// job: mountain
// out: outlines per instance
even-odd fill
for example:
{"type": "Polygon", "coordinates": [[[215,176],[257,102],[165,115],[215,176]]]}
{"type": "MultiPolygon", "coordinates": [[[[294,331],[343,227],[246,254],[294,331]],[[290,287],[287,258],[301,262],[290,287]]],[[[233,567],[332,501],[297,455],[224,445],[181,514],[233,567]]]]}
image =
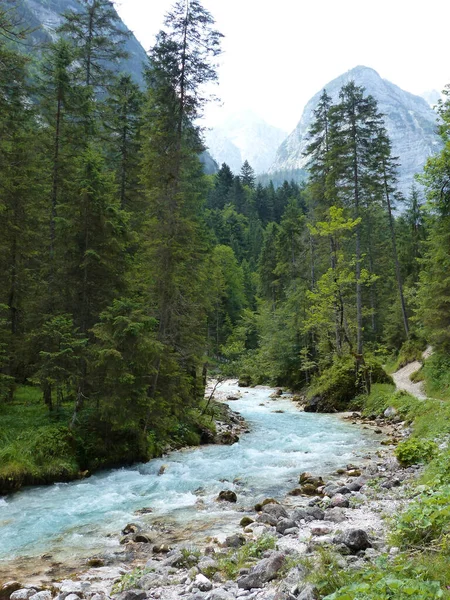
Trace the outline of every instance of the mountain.
{"type": "MultiPolygon", "coordinates": [[[[17,7],[22,23],[33,29],[32,40],[39,43],[48,41],[56,38],[56,31],[62,22],[62,15],[70,10],[81,11],[81,4],[76,0],[19,0],[17,7]]],[[[131,32],[125,44],[125,49],[129,55],[128,58],[121,60],[119,64],[118,70],[131,74],[136,82],[143,85],[143,65],[148,61],[146,52],[134,35],[131,32]]],[[[123,22],[121,22],[123,31],[129,31],[123,22]]]]}
{"type": "Polygon", "coordinates": [[[421,171],[428,157],[439,151],[441,147],[441,141],[436,132],[436,114],[424,99],[405,91],[388,81],[381,78],[375,70],[364,66],[358,66],[335,79],[326,85],[307,103],[300,121],[295,129],[279,147],[275,160],[269,170],[269,174],[284,170],[305,168],[307,161],[303,154],[308,143],[308,131],[314,119],[313,112],[317,105],[324,88],[336,103],[338,99],[339,89],[353,79],[357,85],[364,87],[367,95],[371,94],[378,102],[379,109],[385,116],[385,124],[392,143],[393,155],[400,158],[399,177],[399,188],[406,194],[410,188],[415,174],[421,171]]]}
{"type": "Polygon", "coordinates": [[[439,100],[442,99],[442,94],[438,91],[435,89],[431,90],[429,90],[422,93],[421,97],[425,99],[428,104],[432,107],[438,104],[439,100]]]}
{"type": "Polygon", "coordinates": [[[250,110],[245,110],[228,117],[220,124],[205,133],[206,144],[213,158],[220,164],[226,162],[234,173],[238,173],[244,161],[248,161],[257,174],[265,173],[273,162],[275,158],[277,148],[286,137],[287,133],[270,125],[250,110]]]}

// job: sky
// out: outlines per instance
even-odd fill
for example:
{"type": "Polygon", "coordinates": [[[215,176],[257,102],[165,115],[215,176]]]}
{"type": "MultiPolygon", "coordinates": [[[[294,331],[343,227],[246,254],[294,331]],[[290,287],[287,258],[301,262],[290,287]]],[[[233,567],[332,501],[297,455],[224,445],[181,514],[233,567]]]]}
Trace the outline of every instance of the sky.
{"type": "MultiPolygon", "coordinates": [[[[203,0],[202,4],[215,18],[217,28],[224,36],[218,73],[220,82],[215,91],[222,103],[207,108],[204,125],[214,126],[230,114],[250,109],[270,124],[289,132],[294,129],[308,100],[331,80],[359,64],[374,68],[382,77],[415,94],[435,89],[441,91],[450,81],[450,57],[448,41],[448,24],[450,20],[450,2],[446,0],[378,0],[370,2],[365,0],[203,0]]],[[[122,18],[147,51],[150,48],[167,12],[173,6],[173,0],[118,0],[116,7],[122,18]]]]}

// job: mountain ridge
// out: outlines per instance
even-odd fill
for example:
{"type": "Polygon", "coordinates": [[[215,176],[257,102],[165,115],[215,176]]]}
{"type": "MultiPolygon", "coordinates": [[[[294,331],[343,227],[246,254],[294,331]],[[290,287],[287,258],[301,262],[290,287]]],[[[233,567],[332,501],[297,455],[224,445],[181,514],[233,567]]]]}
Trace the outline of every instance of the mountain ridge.
{"type": "Polygon", "coordinates": [[[437,115],[423,98],[401,89],[399,86],[383,78],[372,68],[359,65],[336,78],[321,88],[307,103],[297,126],[280,146],[275,159],[269,169],[269,174],[284,170],[305,168],[308,160],[303,154],[308,143],[308,131],[314,119],[314,111],[324,88],[335,103],[338,98],[339,91],[343,85],[353,80],[356,85],[364,87],[367,95],[371,94],[377,101],[380,112],[384,115],[386,128],[392,143],[393,155],[400,158],[399,177],[399,189],[406,194],[414,180],[414,174],[421,171],[428,157],[440,150],[441,144],[437,131],[437,115]]]}

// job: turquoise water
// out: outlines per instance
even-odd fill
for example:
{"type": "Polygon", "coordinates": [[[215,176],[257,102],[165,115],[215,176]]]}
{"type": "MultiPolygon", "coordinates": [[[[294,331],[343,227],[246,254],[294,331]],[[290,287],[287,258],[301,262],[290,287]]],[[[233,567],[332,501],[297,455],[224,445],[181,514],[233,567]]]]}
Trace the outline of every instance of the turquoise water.
{"type": "MultiPolygon", "coordinates": [[[[299,473],[306,470],[323,475],[362,456],[376,444],[372,435],[333,416],[302,413],[288,398],[268,399],[272,389],[255,388],[243,393],[242,399],[230,403],[233,409],[242,414],[249,424],[251,432],[241,436],[240,441],[232,446],[207,446],[172,453],[165,457],[131,467],[102,472],[82,481],[28,489],[0,499],[0,561],[9,561],[21,556],[36,556],[49,551],[56,557],[65,555],[85,557],[99,551],[113,553],[118,547],[118,536],[125,523],[141,521],[149,525],[155,522],[177,530],[180,536],[191,540],[234,529],[242,516],[239,512],[267,496],[281,497],[296,485],[299,473]],[[238,495],[238,505],[215,502],[221,489],[233,489],[238,495]],[[151,515],[138,516],[133,513],[144,507],[152,507],[151,515]],[[158,477],[158,470],[165,464],[165,472],[158,477]]],[[[227,381],[220,389],[223,394],[236,393],[236,386],[227,381]]]]}

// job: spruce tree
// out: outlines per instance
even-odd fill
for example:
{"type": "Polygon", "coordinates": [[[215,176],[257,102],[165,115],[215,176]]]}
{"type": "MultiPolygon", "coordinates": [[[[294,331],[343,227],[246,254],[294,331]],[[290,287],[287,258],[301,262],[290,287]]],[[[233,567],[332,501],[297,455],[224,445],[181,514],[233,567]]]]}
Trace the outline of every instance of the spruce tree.
{"type": "MultiPolygon", "coordinates": [[[[213,29],[214,20],[197,0],[178,1],[165,20],[166,29],[158,34],[156,44],[150,54],[149,84],[144,115],[142,181],[146,188],[147,219],[143,234],[145,238],[145,256],[152,266],[152,273],[146,283],[149,307],[158,324],[157,339],[165,348],[153,364],[155,372],[148,389],[149,398],[155,401],[159,393],[159,386],[167,380],[167,370],[175,368],[184,384],[179,386],[176,397],[192,401],[198,392],[197,373],[205,346],[206,332],[204,286],[206,279],[206,264],[207,248],[201,209],[206,190],[199,155],[203,149],[198,130],[194,122],[201,115],[205,101],[204,86],[217,80],[213,62],[219,51],[220,34],[213,29]]],[[[169,397],[172,386],[167,386],[164,395],[169,397]]],[[[150,426],[151,415],[149,411],[146,427],[150,426]]],[[[171,400],[175,411],[176,401],[174,396],[171,400]]]]}

